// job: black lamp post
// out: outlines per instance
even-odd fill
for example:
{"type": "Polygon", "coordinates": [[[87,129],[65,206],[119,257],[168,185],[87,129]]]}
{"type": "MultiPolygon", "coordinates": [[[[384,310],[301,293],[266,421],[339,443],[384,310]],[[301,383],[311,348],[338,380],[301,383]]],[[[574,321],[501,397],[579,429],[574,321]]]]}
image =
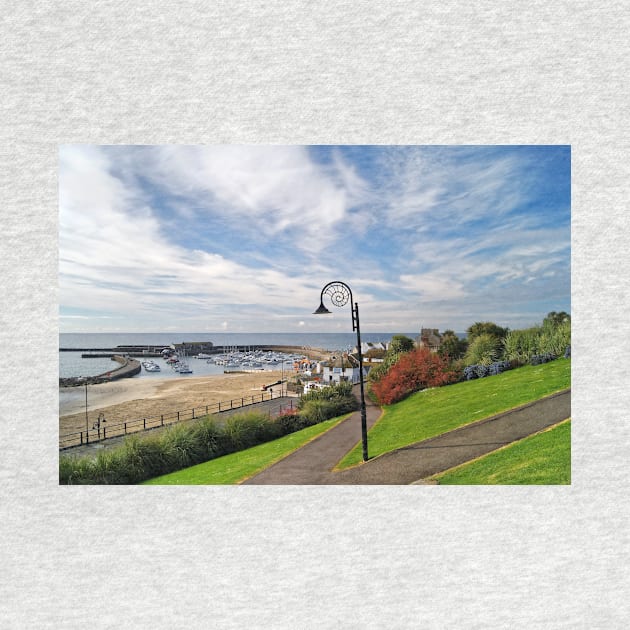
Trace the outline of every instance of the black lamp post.
{"type": "Polygon", "coordinates": [[[89,432],[88,409],[88,384],[86,380],[85,385],[85,411],[86,433],[86,444],[89,444],[89,432]]]}
{"type": "Polygon", "coordinates": [[[321,292],[319,308],[313,314],[332,314],[324,305],[323,301],[324,295],[328,295],[333,305],[339,307],[344,307],[350,300],[353,330],[357,332],[357,344],[360,370],[361,424],[363,455],[363,461],[368,461],[367,425],[364,386],[363,363],[363,358],[361,344],[358,303],[354,303],[350,287],[344,283],[339,281],[334,281],[325,285],[321,292]]]}

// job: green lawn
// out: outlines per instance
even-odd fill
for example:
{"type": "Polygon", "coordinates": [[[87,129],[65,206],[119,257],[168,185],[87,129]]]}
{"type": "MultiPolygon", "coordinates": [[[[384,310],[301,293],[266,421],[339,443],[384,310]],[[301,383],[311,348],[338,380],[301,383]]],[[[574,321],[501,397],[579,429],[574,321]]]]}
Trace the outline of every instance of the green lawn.
{"type": "Polygon", "coordinates": [[[347,415],[325,421],[275,440],[238,452],[234,453],[172,473],[148,480],[142,485],[198,485],[235,484],[253,475],[283,458],[348,417],[347,415]]]}
{"type": "MultiPolygon", "coordinates": [[[[446,432],[470,423],[516,407],[570,387],[571,359],[559,359],[542,365],[521,367],[498,375],[419,392],[398,403],[385,407],[383,415],[369,432],[368,437],[370,458],[446,432]]],[[[358,445],[339,462],[338,468],[343,469],[362,462],[362,445],[358,445]]]]}
{"type": "Polygon", "coordinates": [[[553,427],[509,445],[473,461],[431,477],[444,485],[535,485],[571,484],[571,424],[568,420],[553,427]]]}

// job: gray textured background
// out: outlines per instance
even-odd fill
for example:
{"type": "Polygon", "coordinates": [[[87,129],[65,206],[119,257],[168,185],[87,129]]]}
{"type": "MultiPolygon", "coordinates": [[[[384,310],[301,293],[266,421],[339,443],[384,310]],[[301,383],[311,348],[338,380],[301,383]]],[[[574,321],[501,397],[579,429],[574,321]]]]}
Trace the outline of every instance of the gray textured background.
{"type": "Polygon", "coordinates": [[[0,29],[2,134],[0,153],[3,295],[1,336],[0,475],[0,628],[20,628],[623,628],[628,621],[628,505],[627,338],[628,32],[630,26],[625,2],[560,2],[174,2],[4,2],[0,29]],[[57,480],[57,146],[68,143],[229,143],[572,144],[573,175],[573,484],[569,487],[390,487],[223,488],[59,487],[57,480]],[[19,363],[22,352],[38,357],[38,367],[28,372],[19,363]]]}

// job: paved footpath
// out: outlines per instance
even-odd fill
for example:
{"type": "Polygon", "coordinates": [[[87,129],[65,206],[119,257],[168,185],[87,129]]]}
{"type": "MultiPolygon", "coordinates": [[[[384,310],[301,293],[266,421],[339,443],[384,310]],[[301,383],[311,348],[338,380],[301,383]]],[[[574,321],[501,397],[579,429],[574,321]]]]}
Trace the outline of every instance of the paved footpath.
{"type": "MultiPolygon", "coordinates": [[[[356,412],[340,424],[280,461],[244,482],[244,484],[316,485],[333,484],[364,484],[387,485],[412,484],[432,475],[473,459],[553,425],[570,417],[570,388],[539,400],[457,429],[442,435],[382,455],[345,471],[331,472],[333,468],[342,457],[361,440],[360,421],[360,412],[356,412]]],[[[366,407],[368,430],[382,414],[380,408],[369,403],[366,407]]]]}

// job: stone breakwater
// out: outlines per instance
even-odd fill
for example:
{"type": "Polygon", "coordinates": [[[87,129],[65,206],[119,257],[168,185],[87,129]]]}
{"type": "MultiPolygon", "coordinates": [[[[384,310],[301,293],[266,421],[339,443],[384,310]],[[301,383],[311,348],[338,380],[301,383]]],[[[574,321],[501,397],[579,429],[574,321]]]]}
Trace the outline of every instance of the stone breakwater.
{"type": "Polygon", "coordinates": [[[112,360],[120,364],[120,366],[109,371],[96,376],[86,377],[77,377],[59,378],[59,387],[70,387],[83,385],[110,382],[115,380],[134,376],[141,372],[141,363],[137,360],[119,355],[113,355],[112,360]]]}

